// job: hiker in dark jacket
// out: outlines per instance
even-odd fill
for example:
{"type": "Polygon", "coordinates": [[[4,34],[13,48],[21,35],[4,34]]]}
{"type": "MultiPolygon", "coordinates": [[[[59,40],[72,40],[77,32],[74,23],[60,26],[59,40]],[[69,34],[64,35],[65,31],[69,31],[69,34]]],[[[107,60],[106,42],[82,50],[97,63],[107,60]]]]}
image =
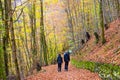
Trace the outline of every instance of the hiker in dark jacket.
{"type": "Polygon", "coordinates": [[[68,67],[70,59],[70,55],[69,52],[70,51],[66,52],[65,51],[64,56],[65,68],[66,71],[68,71],[68,67]]]}
{"type": "Polygon", "coordinates": [[[61,55],[62,54],[58,54],[57,60],[58,66],[58,72],[61,72],[61,66],[63,62],[61,55]]]}

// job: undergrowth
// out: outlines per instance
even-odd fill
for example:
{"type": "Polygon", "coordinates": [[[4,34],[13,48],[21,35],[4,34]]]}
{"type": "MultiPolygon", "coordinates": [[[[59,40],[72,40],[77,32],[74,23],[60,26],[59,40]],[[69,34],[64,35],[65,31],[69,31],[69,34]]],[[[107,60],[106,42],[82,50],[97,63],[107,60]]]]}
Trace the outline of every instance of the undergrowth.
{"type": "Polygon", "coordinates": [[[91,72],[95,72],[98,73],[102,80],[120,80],[120,66],[114,65],[112,64],[100,63],[85,61],[78,61],[74,59],[73,60],[72,58],[71,63],[77,67],[78,68],[90,70],[91,72]]]}

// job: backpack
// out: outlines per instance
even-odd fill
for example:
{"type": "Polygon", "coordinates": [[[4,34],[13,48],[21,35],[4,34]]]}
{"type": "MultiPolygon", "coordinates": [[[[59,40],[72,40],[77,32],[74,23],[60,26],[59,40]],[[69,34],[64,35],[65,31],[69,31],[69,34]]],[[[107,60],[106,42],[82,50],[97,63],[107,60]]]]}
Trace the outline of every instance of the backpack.
{"type": "Polygon", "coordinates": [[[60,56],[58,56],[57,61],[58,63],[62,63],[62,57],[60,56]]]}

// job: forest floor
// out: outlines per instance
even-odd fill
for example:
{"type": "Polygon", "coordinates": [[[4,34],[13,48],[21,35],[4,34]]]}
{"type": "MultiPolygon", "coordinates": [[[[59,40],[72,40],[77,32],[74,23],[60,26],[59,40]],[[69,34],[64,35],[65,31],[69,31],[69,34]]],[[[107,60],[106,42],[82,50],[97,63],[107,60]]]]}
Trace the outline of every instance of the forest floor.
{"type": "Polygon", "coordinates": [[[26,80],[101,80],[97,73],[90,72],[89,70],[79,69],[75,68],[74,66],[70,64],[69,66],[69,70],[68,71],[64,71],[63,66],[64,68],[64,63],[62,66],[62,71],[60,72],[57,71],[57,64],[55,65],[51,65],[44,67],[43,66],[41,71],[37,73],[27,77],[26,80]]]}

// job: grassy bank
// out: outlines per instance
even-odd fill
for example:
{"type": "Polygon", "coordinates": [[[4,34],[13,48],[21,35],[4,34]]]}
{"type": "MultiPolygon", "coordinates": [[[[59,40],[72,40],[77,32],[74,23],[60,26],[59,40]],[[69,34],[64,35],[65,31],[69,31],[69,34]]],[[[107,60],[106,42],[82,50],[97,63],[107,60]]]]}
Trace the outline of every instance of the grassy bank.
{"type": "Polygon", "coordinates": [[[120,66],[115,65],[111,64],[102,63],[98,63],[86,61],[78,61],[73,59],[72,58],[71,63],[74,65],[78,68],[90,70],[90,71],[98,73],[99,75],[102,79],[103,80],[120,80],[120,66]]]}

